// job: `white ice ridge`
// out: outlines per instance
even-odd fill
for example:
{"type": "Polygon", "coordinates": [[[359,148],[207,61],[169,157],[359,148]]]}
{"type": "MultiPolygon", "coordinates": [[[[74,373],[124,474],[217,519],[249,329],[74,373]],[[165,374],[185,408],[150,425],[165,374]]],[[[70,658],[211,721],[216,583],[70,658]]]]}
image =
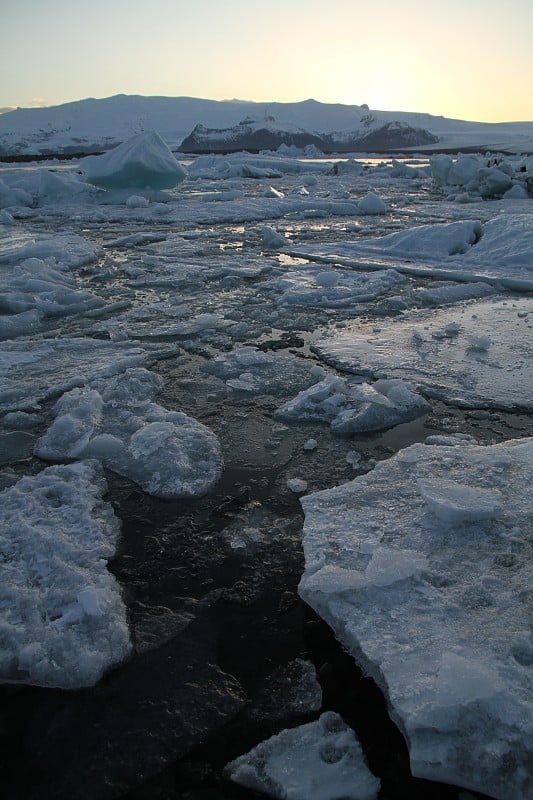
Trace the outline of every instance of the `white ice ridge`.
{"type": "Polygon", "coordinates": [[[459,785],[504,800],[517,800],[529,796],[533,778],[533,696],[530,676],[533,654],[528,604],[533,576],[533,500],[530,489],[533,479],[533,439],[521,439],[487,447],[456,442],[454,446],[412,445],[349,484],[303,497],[305,570],[299,594],[332,626],[339,640],[383,690],[393,716],[408,742],[413,775],[459,785]]]}
{"type": "Polygon", "coordinates": [[[382,430],[416,418],[429,410],[429,404],[406,383],[400,380],[381,380],[371,385],[367,383],[355,383],[345,378],[328,373],[323,379],[309,388],[301,391],[294,399],[288,401],[276,411],[276,416],[281,419],[301,422],[318,421],[329,423],[332,432],[343,435],[359,432],[382,430]]]}
{"type": "Polygon", "coordinates": [[[248,753],[227,764],[226,772],[233,781],[249,789],[262,792],[271,797],[284,800],[374,800],[378,794],[380,782],[368,769],[360,745],[353,732],[335,712],[326,712],[316,721],[291,729],[287,729],[256,746],[248,753]]]}
{"type": "Polygon", "coordinates": [[[171,189],[187,177],[186,170],[181,166],[159,134],[154,131],[138,135],[124,142],[109,152],[99,156],[88,156],[80,161],[80,168],[88,182],[107,189],[145,188],[156,189],[171,189]]]}
{"type": "Polygon", "coordinates": [[[26,477],[0,494],[0,681],[72,689],[94,685],[105,670],[125,659],[131,648],[124,604],[117,583],[105,564],[114,555],[120,524],[110,505],[102,499],[107,488],[102,469],[96,461],[85,461],[73,465],[48,467],[36,476],[26,477]]]}
{"type": "Polygon", "coordinates": [[[437,397],[448,403],[466,407],[492,407],[508,409],[533,409],[533,299],[527,295],[513,300],[485,300],[445,310],[408,312],[399,317],[381,323],[378,332],[372,324],[359,323],[356,330],[336,332],[312,346],[322,359],[340,369],[374,377],[405,379],[428,396],[437,397]]]}
{"type": "Polygon", "coordinates": [[[60,398],[54,408],[55,420],[36,446],[35,451],[38,456],[49,461],[60,461],[81,458],[97,458],[107,467],[139,484],[148,493],[165,499],[198,497],[209,491],[221,476],[222,460],[218,439],[208,428],[181,412],[170,411],[151,401],[163,385],[159,376],[143,368],[135,368],[107,380],[94,381],[91,385],[71,390],[60,398]]]}
{"type": "Polygon", "coordinates": [[[528,290],[533,289],[533,209],[527,204],[519,213],[503,213],[485,223],[469,220],[420,226],[378,237],[316,245],[301,246],[290,251],[292,255],[330,263],[335,262],[361,269],[393,267],[403,273],[431,275],[463,281],[482,280],[498,283],[507,287],[528,290]]]}

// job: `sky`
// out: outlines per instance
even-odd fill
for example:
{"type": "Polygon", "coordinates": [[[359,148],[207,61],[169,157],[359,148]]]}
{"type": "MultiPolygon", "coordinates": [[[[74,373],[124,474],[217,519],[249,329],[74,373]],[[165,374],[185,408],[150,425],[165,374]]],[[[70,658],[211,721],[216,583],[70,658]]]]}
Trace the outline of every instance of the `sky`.
{"type": "Polygon", "coordinates": [[[533,120],[533,0],[305,0],[90,0],[0,0],[0,108],[54,105],[86,98],[130,94],[289,102],[309,99],[359,105],[366,103],[374,110],[416,111],[456,118],[487,122],[533,120]]]}

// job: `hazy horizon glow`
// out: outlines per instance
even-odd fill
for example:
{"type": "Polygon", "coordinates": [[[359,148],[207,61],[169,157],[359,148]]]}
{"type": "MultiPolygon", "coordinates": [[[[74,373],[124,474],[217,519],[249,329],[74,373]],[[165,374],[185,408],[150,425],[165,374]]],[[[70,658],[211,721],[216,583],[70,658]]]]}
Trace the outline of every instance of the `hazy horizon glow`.
{"type": "Polygon", "coordinates": [[[128,94],[289,102],[312,98],[326,103],[368,104],[372,109],[425,112],[455,118],[489,122],[533,120],[533,1],[508,0],[503,10],[499,0],[406,0],[378,0],[373,5],[357,0],[332,0],[325,5],[317,0],[269,0],[267,11],[246,0],[153,0],[149,5],[143,0],[94,0],[88,7],[73,0],[17,0],[1,0],[0,70],[4,78],[0,91],[0,107],[54,105],[86,98],[128,94]]]}

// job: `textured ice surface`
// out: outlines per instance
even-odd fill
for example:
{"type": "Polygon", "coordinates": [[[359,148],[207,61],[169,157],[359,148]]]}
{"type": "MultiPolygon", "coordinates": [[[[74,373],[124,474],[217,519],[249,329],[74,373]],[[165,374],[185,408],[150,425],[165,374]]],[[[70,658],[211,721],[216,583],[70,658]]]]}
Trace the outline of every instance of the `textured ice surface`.
{"type": "Polygon", "coordinates": [[[414,419],[429,410],[429,404],[406,383],[399,380],[379,380],[372,386],[367,383],[357,383],[329,373],[321,380],[308,389],[302,391],[293,399],[288,401],[276,411],[276,416],[282,419],[302,422],[311,421],[319,421],[329,423],[332,431],[338,434],[347,434],[380,430],[414,419]]]}
{"type": "Polygon", "coordinates": [[[3,291],[3,295],[0,301],[0,338],[11,338],[33,332],[45,317],[60,317],[84,312],[104,305],[104,301],[89,291],[78,287],[75,280],[65,267],[55,264],[55,259],[43,260],[39,258],[29,258],[16,265],[0,264],[0,279],[3,291]]]}
{"type": "Polygon", "coordinates": [[[71,268],[85,265],[97,259],[100,250],[97,245],[76,234],[64,234],[60,233],[44,234],[22,232],[17,229],[0,237],[0,265],[14,265],[19,264],[27,259],[34,258],[44,260],[53,259],[47,263],[52,267],[58,265],[71,268]]]}
{"type": "Polygon", "coordinates": [[[341,369],[379,377],[406,379],[426,394],[457,405],[533,409],[533,301],[529,296],[517,299],[484,301],[449,310],[412,312],[381,325],[378,333],[369,325],[362,324],[352,333],[343,332],[317,343],[316,350],[320,356],[341,369]]]}
{"type": "Polygon", "coordinates": [[[239,757],[226,766],[226,771],[231,779],[247,788],[265,793],[269,796],[285,800],[375,800],[379,790],[379,780],[368,770],[359,744],[353,732],[335,712],[326,712],[316,721],[291,729],[287,729],[256,746],[247,754],[239,757]]]}
{"type": "Polygon", "coordinates": [[[0,494],[0,681],[12,683],[26,683],[72,689],[95,684],[107,668],[125,659],[130,651],[126,612],[116,581],[106,567],[107,560],[114,555],[120,525],[111,508],[102,498],[107,488],[100,465],[94,461],[85,461],[74,465],[49,467],[34,477],[26,477],[0,494]]]}
{"type": "Polygon", "coordinates": [[[355,241],[303,246],[291,251],[293,255],[327,261],[337,261],[357,268],[393,266],[400,271],[430,275],[454,277],[459,280],[478,278],[514,287],[533,289],[533,211],[529,203],[521,213],[504,213],[485,223],[467,220],[443,224],[424,225],[374,238],[366,238],[355,241]]]}
{"type": "Polygon", "coordinates": [[[332,308],[349,306],[358,303],[369,302],[386,293],[393,287],[404,283],[404,277],[394,270],[385,270],[363,274],[363,273],[330,270],[326,272],[323,268],[309,267],[286,270],[283,275],[267,282],[263,285],[280,293],[278,305],[295,305],[319,308],[332,308]]]}
{"type": "Polygon", "coordinates": [[[220,477],[222,461],[218,439],[205,426],[181,412],[169,411],[151,401],[161,387],[161,380],[157,375],[143,368],[131,369],[113,378],[93,382],[90,387],[75,388],[61,397],[55,405],[55,421],[37,444],[35,451],[38,456],[49,461],[60,461],[87,457],[99,459],[108,468],[135,481],[149,494],[168,499],[199,496],[209,491],[220,477]]]}
{"type": "Polygon", "coordinates": [[[185,170],[177,161],[166,144],[155,131],[138,135],[126,141],[111,151],[99,156],[89,156],[80,162],[80,167],[88,182],[107,189],[139,188],[166,189],[172,188],[185,179],[187,174],[185,170]]]}
{"type": "Polygon", "coordinates": [[[165,352],[165,348],[160,345],[145,344],[141,346],[128,342],[113,342],[102,340],[77,338],[5,342],[0,345],[0,411],[31,410],[42,400],[56,396],[72,387],[82,385],[93,379],[111,376],[143,363],[152,355],[165,352]]]}
{"type": "Polygon", "coordinates": [[[532,578],[533,503],[530,488],[533,477],[533,438],[484,447],[456,442],[454,446],[414,445],[379,463],[372,472],[345,485],[301,498],[305,513],[304,544],[306,567],[300,586],[301,596],[334,628],[336,635],[385,692],[392,714],[407,738],[414,775],[461,785],[506,800],[527,797],[532,779],[533,706],[530,680],[533,655],[528,604],[532,578]]]}

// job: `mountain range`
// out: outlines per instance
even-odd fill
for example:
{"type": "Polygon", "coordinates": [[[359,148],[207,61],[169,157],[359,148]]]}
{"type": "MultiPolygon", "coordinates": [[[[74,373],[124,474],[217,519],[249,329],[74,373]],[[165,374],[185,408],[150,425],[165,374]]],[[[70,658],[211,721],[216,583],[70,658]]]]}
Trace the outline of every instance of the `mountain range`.
{"type": "Polygon", "coordinates": [[[327,152],[390,152],[396,150],[436,151],[482,150],[532,153],[533,149],[533,122],[480,123],[410,112],[374,111],[366,105],[327,104],[312,100],[295,103],[258,103],[238,100],[218,101],[186,97],[148,97],[133,95],[119,95],[103,99],[87,99],[45,108],[20,108],[0,115],[0,156],[61,155],[102,152],[143,131],[156,130],[173,150],[213,152],[240,149],[275,149],[281,144],[304,146],[311,144],[327,152]]]}

